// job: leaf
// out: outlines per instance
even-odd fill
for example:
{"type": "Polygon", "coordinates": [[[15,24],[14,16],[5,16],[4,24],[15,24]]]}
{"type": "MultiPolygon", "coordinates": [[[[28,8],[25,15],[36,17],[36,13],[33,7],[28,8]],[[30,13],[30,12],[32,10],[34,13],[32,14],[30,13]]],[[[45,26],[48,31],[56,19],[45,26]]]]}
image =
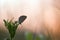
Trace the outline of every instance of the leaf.
{"type": "Polygon", "coordinates": [[[26,40],[33,40],[33,34],[29,32],[28,32],[25,34],[26,40]]]}
{"type": "Polygon", "coordinates": [[[35,40],[41,40],[39,36],[36,36],[35,40]]]}
{"type": "Polygon", "coordinates": [[[4,20],[3,20],[6,27],[8,25],[8,21],[4,20]]]}
{"type": "Polygon", "coordinates": [[[18,21],[12,22],[12,20],[10,21],[3,20],[5,24],[5,27],[6,25],[9,32],[11,39],[13,39],[15,35],[17,28],[19,24],[18,21]]]}
{"type": "Polygon", "coordinates": [[[18,26],[15,22],[15,24],[11,22],[10,22],[8,26],[8,28],[11,38],[14,38],[16,31],[16,30],[18,26]]]}

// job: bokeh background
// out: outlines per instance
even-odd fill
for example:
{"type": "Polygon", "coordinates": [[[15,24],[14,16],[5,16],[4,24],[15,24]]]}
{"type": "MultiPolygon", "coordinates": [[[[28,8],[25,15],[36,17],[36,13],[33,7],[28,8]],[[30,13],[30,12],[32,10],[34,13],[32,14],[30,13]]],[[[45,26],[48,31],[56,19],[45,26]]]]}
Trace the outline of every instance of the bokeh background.
{"type": "Polygon", "coordinates": [[[15,39],[13,40],[25,40],[24,33],[27,31],[32,32],[34,35],[34,33],[39,34],[42,32],[46,35],[48,34],[47,31],[48,29],[48,31],[52,37],[53,37],[58,40],[60,36],[59,34],[60,32],[59,30],[60,26],[60,7],[59,3],[60,5],[60,0],[0,0],[0,40],[4,40],[6,37],[10,37],[9,36],[8,30],[5,28],[3,20],[4,19],[8,20],[7,19],[9,20],[13,18],[15,19],[13,20],[18,20],[18,18],[22,15],[26,15],[27,17],[27,19],[21,24],[23,25],[19,25],[18,30],[17,28],[15,39]],[[20,32],[21,30],[21,26],[22,28],[22,32],[20,32]]]}

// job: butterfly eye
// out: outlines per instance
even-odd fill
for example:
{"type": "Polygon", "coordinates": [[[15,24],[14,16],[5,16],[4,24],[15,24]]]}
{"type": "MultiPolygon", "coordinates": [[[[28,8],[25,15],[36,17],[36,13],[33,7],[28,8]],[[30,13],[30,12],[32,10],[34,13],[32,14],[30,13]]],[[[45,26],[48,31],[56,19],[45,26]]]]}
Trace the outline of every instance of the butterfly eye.
{"type": "Polygon", "coordinates": [[[19,17],[19,24],[20,24],[28,17],[24,15],[23,15],[19,17]]]}

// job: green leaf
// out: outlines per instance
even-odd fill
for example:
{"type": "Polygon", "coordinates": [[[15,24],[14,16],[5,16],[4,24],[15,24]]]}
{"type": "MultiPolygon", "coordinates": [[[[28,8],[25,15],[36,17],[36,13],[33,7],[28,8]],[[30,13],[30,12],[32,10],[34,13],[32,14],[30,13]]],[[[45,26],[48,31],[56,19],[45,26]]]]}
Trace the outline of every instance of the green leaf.
{"type": "Polygon", "coordinates": [[[5,27],[6,25],[9,32],[11,40],[12,39],[14,38],[17,28],[19,24],[17,21],[13,22],[11,21],[13,20],[9,21],[3,20],[5,24],[5,27]]]}
{"type": "Polygon", "coordinates": [[[18,26],[18,25],[11,22],[9,22],[8,27],[8,28],[11,38],[14,38],[16,31],[16,30],[18,26]]]}
{"type": "Polygon", "coordinates": [[[35,40],[41,40],[39,36],[36,36],[35,40]]]}
{"type": "Polygon", "coordinates": [[[6,27],[8,24],[8,20],[6,21],[7,20],[3,20],[6,27]]]}
{"type": "Polygon", "coordinates": [[[25,34],[26,40],[33,40],[33,34],[29,32],[28,32],[25,34]]]}

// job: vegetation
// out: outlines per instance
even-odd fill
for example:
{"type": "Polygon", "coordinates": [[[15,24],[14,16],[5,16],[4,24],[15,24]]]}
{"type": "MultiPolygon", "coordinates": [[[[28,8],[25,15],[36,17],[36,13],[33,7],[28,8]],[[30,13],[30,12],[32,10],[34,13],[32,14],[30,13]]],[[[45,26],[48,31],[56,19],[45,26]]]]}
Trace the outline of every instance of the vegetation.
{"type": "Polygon", "coordinates": [[[8,29],[10,36],[11,37],[6,40],[13,40],[14,37],[18,26],[20,24],[26,19],[26,16],[22,15],[23,16],[20,16],[18,21],[14,21],[14,23],[12,18],[9,22],[9,20],[6,21],[5,19],[3,20],[6,28],[8,29]]]}
{"type": "Polygon", "coordinates": [[[8,21],[4,20],[5,25],[8,30],[10,34],[10,38],[6,39],[8,40],[12,40],[14,38],[16,31],[17,28],[19,24],[16,20],[15,22],[10,21],[6,20],[8,21]]]}

